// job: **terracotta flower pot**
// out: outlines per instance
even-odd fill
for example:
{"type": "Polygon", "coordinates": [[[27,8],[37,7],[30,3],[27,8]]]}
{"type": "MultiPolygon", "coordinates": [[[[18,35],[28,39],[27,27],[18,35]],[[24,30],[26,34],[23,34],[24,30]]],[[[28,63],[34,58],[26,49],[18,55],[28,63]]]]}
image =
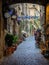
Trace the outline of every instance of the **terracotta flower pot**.
{"type": "Polygon", "coordinates": [[[12,54],[12,48],[10,47],[9,46],[6,50],[6,55],[8,55],[12,54]]]}

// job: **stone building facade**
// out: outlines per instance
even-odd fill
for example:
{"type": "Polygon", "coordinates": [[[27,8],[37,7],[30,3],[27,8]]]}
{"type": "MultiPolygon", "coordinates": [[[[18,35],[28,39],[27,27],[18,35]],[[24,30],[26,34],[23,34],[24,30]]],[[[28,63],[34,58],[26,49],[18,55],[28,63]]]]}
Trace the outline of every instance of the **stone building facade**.
{"type": "MultiPolygon", "coordinates": [[[[2,15],[2,0],[0,0],[0,62],[3,57],[5,45],[4,42],[5,42],[4,39],[7,32],[10,31],[11,34],[13,34],[13,27],[12,29],[13,25],[13,20],[10,19],[12,18],[8,18],[7,21],[10,27],[10,30],[6,31],[4,28],[4,24],[3,26],[4,22],[2,15]]],[[[49,4],[48,7],[45,8],[47,8],[46,11],[46,24],[49,24],[48,20],[49,22],[49,14],[48,15],[47,13],[49,13],[49,8],[49,4]]],[[[17,21],[16,23],[16,27],[15,30],[16,28],[16,33],[19,34],[20,32],[20,25],[17,24],[17,21]]],[[[18,11],[18,15],[21,15],[20,13],[22,12],[20,11],[18,11]]],[[[19,10],[17,8],[19,7],[15,8],[16,11],[16,9],[19,10]]],[[[23,9],[24,13],[26,13],[25,11],[24,11],[23,9]]],[[[8,26],[7,24],[7,28],[8,30],[8,26]]],[[[24,4],[24,6],[25,6],[25,5],[24,4]]],[[[23,8],[23,7],[22,6],[22,8],[23,8]]],[[[25,15],[26,15],[27,14],[25,14],[25,15]]]]}

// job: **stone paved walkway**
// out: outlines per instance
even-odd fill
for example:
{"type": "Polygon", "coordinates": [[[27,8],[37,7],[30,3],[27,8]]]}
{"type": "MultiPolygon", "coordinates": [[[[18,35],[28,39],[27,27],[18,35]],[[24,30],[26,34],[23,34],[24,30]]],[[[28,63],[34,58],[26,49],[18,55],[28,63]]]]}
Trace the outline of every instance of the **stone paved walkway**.
{"type": "Polygon", "coordinates": [[[49,65],[49,61],[43,57],[43,56],[40,51],[42,51],[40,49],[36,48],[35,43],[35,41],[34,36],[30,36],[32,37],[29,37],[25,40],[27,41],[24,41],[20,44],[15,52],[10,56],[6,57],[0,65],[49,65]]]}

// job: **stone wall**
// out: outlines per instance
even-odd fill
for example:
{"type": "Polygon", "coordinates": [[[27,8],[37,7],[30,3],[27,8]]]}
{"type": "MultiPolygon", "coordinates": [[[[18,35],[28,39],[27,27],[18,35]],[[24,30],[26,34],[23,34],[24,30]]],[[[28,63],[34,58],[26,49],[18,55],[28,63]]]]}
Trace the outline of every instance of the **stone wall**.
{"type": "Polygon", "coordinates": [[[3,32],[4,34],[3,29],[3,22],[2,11],[2,0],[0,0],[0,61],[3,57],[3,53],[4,41],[4,35],[3,32]]]}
{"type": "Polygon", "coordinates": [[[49,24],[49,3],[46,7],[46,24],[49,24]]]}

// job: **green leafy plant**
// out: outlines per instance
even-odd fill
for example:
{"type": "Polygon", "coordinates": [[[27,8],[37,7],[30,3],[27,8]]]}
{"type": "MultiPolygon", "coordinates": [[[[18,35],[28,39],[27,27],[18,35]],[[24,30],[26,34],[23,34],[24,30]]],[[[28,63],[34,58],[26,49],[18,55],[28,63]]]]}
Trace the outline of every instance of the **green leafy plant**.
{"type": "Polygon", "coordinates": [[[19,38],[18,39],[18,35],[14,36],[12,37],[14,37],[13,42],[14,43],[16,43],[17,42],[19,38]]]}
{"type": "Polygon", "coordinates": [[[5,39],[5,44],[9,47],[16,43],[17,43],[18,39],[19,39],[18,35],[15,35],[15,36],[11,34],[6,34],[5,39]]]}
{"type": "Polygon", "coordinates": [[[8,47],[12,46],[14,37],[12,37],[14,36],[10,34],[6,34],[5,39],[5,43],[8,47]]]}

